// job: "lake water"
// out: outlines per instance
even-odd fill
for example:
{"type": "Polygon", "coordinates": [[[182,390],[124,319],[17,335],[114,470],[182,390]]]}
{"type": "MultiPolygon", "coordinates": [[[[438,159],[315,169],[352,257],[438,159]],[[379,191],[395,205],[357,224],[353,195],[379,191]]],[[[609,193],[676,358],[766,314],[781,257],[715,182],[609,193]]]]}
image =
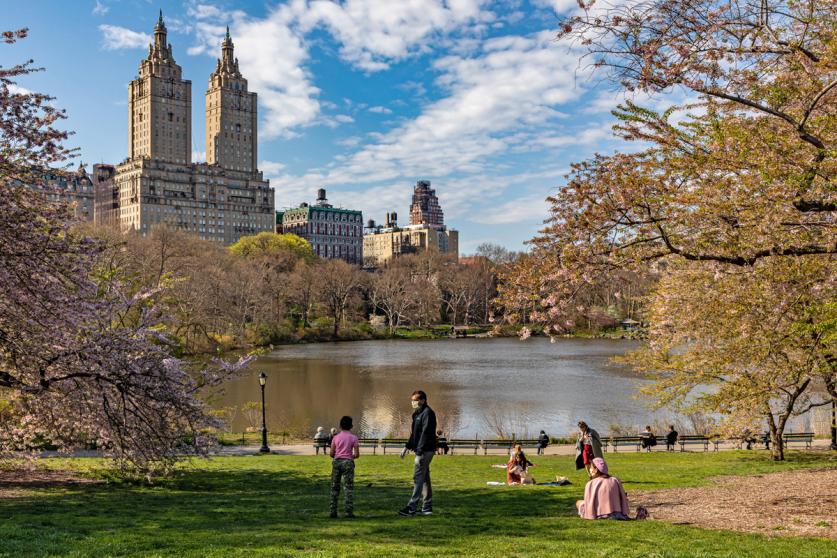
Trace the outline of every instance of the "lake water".
{"type": "MultiPolygon", "coordinates": [[[[635,394],[643,381],[627,368],[613,363],[610,359],[638,346],[633,340],[559,339],[552,343],[542,337],[521,341],[515,338],[411,341],[385,340],[283,346],[258,360],[247,374],[228,383],[223,392],[211,398],[213,407],[240,407],[250,401],[259,401],[258,373],[264,371],[268,377],[266,387],[268,427],[272,432],[286,428],[306,432],[318,426],[335,427],[341,415],[352,415],[362,434],[371,436],[403,434],[411,412],[409,396],[417,388],[425,391],[442,427],[453,437],[494,437],[499,435],[536,436],[540,428],[555,436],[568,435],[581,418],[604,433],[613,422],[640,426],[656,418],[666,420],[666,415],[649,411],[644,401],[635,394]]],[[[232,418],[232,430],[238,432],[260,420],[240,412],[232,418]]]]}

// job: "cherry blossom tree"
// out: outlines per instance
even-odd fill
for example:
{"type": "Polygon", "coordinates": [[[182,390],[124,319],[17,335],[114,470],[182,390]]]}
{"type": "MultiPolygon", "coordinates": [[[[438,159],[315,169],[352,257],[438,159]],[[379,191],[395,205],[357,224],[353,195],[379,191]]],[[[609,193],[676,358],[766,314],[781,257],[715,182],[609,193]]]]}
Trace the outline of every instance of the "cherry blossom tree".
{"type": "MultiPolygon", "coordinates": [[[[246,364],[246,358],[233,365],[220,362],[214,367],[191,370],[172,356],[170,342],[157,328],[160,318],[154,290],[141,290],[130,296],[121,275],[104,257],[107,244],[72,230],[72,214],[65,205],[49,202],[38,193],[19,184],[37,180],[40,172],[73,154],[63,143],[70,135],[58,127],[65,112],[53,107],[51,97],[19,88],[14,80],[38,70],[31,62],[0,70],[0,284],[0,399],[5,401],[0,427],[0,454],[14,454],[49,442],[65,451],[84,445],[100,448],[120,465],[144,472],[165,469],[181,455],[206,452],[211,440],[203,432],[217,424],[197,395],[202,387],[216,383],[246,364]]],[[[26,30],[2,34],[7,44],[26,36],[26,30]]]]}
{"type": "Polygon", "coordinates": [[[832,283],[789,279],[788,266],[817,268],[820,277],[836,276],[837,229],[837,82],[834,78],[837,37],[837,4],[827,0],[640,0],[632,3],[580,2],[582,10],[562,23],[558,38],[581,49],[595,71],[623,89],[651,96],[677,93],[691,100],[686,104],[655,111],[628,100],[616,110],[615,134],[633,146],[632,152],[597,155],[573,166],[566,183],[549,199],[550,217],[534,244],[531,259],[519,263],[503,287],[503,300],[511,307],[531,302],[530,320],[543,323],[551,334],[566,330],[592,309],[585,296],[594,285],[612,281],[626,270],[661,280],[648,299],[651,343],[667,348],[640,368],[658,366],[660,385],[681,396],[695,388],[694,378],[736,388],[718,390],[715,398],[698,398],[709,408],[741,417],[734,404],[743,400],[761,417],[773,416],[771,432],[781,434],[786,417],[807,404],[808,390],[820,377],[830,387],[837,372],[834,343],[819,335],[799,335],[798,331],[820,332],[831,317],[811,310],[814,306],[831,307],[836,299],[832,283]],[[701,346],[703,359],[716,359],[702,376],[696,360],[687,366],[674,357],[675,347],[689,355],[692,346],[701,346]],[[764,300],[802,311],[771,317],[764,300]],[[741,336],[740,350],[729,350],[732,331],[741,336]],[[784,410],[763,408],[783,400],[784,410]],[[796,293],[797,307],[790,303],[786,293],[796,293]],[[763,404],[752,404],[757,391],[763,404]],[[759,330],[762,321],[775,329],[759,330]]]}

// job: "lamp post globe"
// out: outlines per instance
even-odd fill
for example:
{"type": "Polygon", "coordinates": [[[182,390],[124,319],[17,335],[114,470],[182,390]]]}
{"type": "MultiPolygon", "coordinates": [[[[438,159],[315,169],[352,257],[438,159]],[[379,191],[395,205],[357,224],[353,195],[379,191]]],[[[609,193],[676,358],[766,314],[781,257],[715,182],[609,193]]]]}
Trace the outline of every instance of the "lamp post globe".
{"type": "Polygon", "coordinates": [[[267,376],[264,372],[261,372],[258,377],[261,390],[262,416],[262,445],[260,449],[260,453],[269,453],[270,449],[267,444],[266,410],[265,409],[265,387],[267,376]]]}

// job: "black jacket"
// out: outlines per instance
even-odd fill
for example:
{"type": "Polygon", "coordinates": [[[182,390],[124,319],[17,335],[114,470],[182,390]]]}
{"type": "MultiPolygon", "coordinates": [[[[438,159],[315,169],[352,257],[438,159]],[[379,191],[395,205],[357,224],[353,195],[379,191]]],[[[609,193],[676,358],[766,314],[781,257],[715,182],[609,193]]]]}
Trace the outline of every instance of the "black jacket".
{"type": "Polygon", "coordinates": [[[434,452],[437,448],[436,432],[437,426],[435,413],[427,404],[423,408],[418,409],[413,413],[411,433],[406,445],[407,449],[413,450],[417,455],[426,452],[434,452]]]}

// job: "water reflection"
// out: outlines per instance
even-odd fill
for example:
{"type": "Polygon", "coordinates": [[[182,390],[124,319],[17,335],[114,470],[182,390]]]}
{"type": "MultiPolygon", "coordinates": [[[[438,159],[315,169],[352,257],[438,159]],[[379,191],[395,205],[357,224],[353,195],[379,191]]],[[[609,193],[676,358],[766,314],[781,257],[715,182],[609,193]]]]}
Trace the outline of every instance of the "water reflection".
{"type": "MultiPolygon", "coordinates": [[[[444,429],[454,436],[496,436],[500,430],[520,436],[533,435],[542,428],[557,436],[571,431],[580,417],[604,430],[610,422],[643,423],[653,416],[634,393],[641,380],[624,367],[613,364],[610,358],[636,347],[633,341],[563,339],[551,345],[546,339],[531,339],[525,342],[514,339],[463,339],[427,341],[381,341],[285,346],[258,360],[250,374],[227,383],[223,393],[211,398],[214,407],[235,406],[258,400],[257,372],[267,372],[267,403],[269,428],[311,431],[318,425],[332,427],[344,413],[353,416],[365,435],[395,435],[403,432],[409,420],[409,396],[415,388],[426,391],[444,429]]],[[[232,429],[239,432],[248,426],[248,418],[240,412],[232,418],[232,429]]]]}

